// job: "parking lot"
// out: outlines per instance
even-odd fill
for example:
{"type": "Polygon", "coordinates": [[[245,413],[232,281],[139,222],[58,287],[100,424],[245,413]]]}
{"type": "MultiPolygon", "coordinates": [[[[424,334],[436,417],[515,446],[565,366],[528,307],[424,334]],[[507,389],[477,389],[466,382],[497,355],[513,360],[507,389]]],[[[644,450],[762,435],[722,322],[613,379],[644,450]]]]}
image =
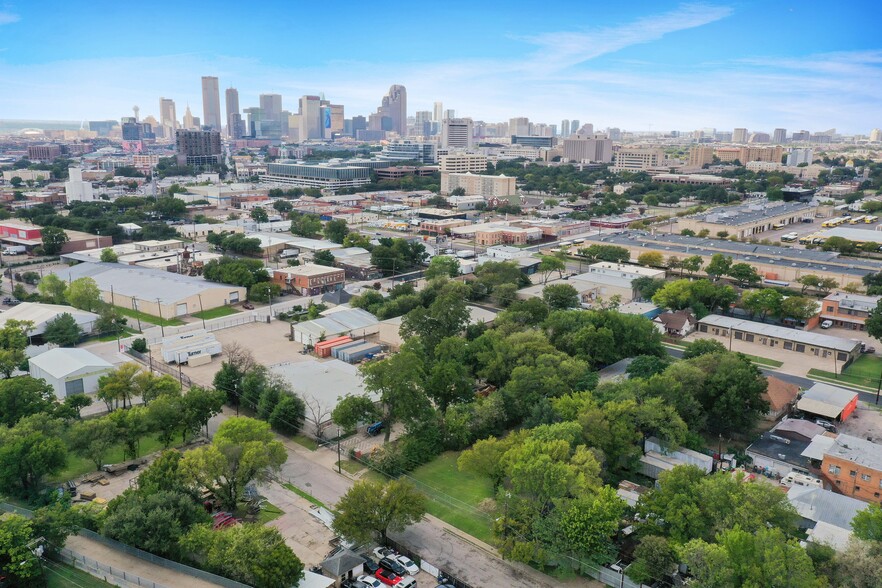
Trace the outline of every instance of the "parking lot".
{"type": "Polygon", "coordinates": [[[843,423],[839,425],[838,432],[846,434],[863,439],[868,439],[878,443],[882,441],[882,405],[869,404],[864,402],[859,402],[857,408],[852,415],[843,423]]]}

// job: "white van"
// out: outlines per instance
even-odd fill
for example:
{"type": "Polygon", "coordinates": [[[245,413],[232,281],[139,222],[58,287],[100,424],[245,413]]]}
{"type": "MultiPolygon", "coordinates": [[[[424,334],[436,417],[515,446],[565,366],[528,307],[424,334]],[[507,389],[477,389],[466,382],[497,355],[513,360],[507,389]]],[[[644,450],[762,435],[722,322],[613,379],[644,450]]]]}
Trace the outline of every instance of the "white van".
{"type": "Polygon", "coordinates": [[[791,471],[781,480],[781,484],[787,487],[797,486],[816,487],[822,487],[822,483],[820,479],[793,471],[791,471]]]}

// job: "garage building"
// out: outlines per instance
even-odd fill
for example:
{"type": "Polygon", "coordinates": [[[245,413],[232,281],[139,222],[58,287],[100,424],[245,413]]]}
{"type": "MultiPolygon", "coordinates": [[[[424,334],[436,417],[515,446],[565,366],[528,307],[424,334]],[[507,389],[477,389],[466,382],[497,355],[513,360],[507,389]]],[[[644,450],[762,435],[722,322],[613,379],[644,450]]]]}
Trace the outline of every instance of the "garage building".
{"type": "Polygon", "coordinates": [[[29,359],[29,369],[31,377],[44,379],[53,389],[57,398],[62,399],[70,395],[83,393],[90,394],[97,391],[99,378],[113,370],[114,366],[105,360],[84,349],[70,348],[56,348],[29,359]]]}

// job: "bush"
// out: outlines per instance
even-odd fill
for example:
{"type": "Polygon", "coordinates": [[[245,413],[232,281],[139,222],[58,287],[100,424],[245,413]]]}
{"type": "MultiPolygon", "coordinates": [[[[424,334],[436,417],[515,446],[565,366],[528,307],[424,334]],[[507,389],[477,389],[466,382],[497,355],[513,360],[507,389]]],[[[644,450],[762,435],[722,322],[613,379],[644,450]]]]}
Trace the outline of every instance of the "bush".
{"type": "Polygon", "coordinates": [[[146,353],[148,350],[148,346],[145,338],[137,338],[132,341],[131,348],[133,350],[140,353],[146,353]]]}

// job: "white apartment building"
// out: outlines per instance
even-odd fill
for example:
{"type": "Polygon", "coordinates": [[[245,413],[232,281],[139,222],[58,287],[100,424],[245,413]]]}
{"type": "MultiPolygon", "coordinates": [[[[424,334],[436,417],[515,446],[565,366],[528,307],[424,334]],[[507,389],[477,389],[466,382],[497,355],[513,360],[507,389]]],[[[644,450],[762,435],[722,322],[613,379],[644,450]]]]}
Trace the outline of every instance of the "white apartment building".
{"type": "Polygon", "coordinates": [[[612,168],[613,172],[624,171],[643,171],[662,166],[665,159],[664,151],[660,149],[644,149],[636,148],[634,149],[623,149],[615,154],[615,162],[612,168]]]}
{"type": "Polygon", "coordinates": [[[486,155],[460,152],[455,152],[444,155],[439,158],[440,168],[440,172],[461,173],[470,173],[481,174],[487,171],[487,165],[488,159],[486,155]]]}
{"type": "Polygon", "coordinates": [[[69,180],[65,182],[65,191],[68,204],[75,201],[81,201],[86,202],[95,200],[94,190],[91,182],[83,181],[83,169],[71,167],[69,170],[69,180]]]}

